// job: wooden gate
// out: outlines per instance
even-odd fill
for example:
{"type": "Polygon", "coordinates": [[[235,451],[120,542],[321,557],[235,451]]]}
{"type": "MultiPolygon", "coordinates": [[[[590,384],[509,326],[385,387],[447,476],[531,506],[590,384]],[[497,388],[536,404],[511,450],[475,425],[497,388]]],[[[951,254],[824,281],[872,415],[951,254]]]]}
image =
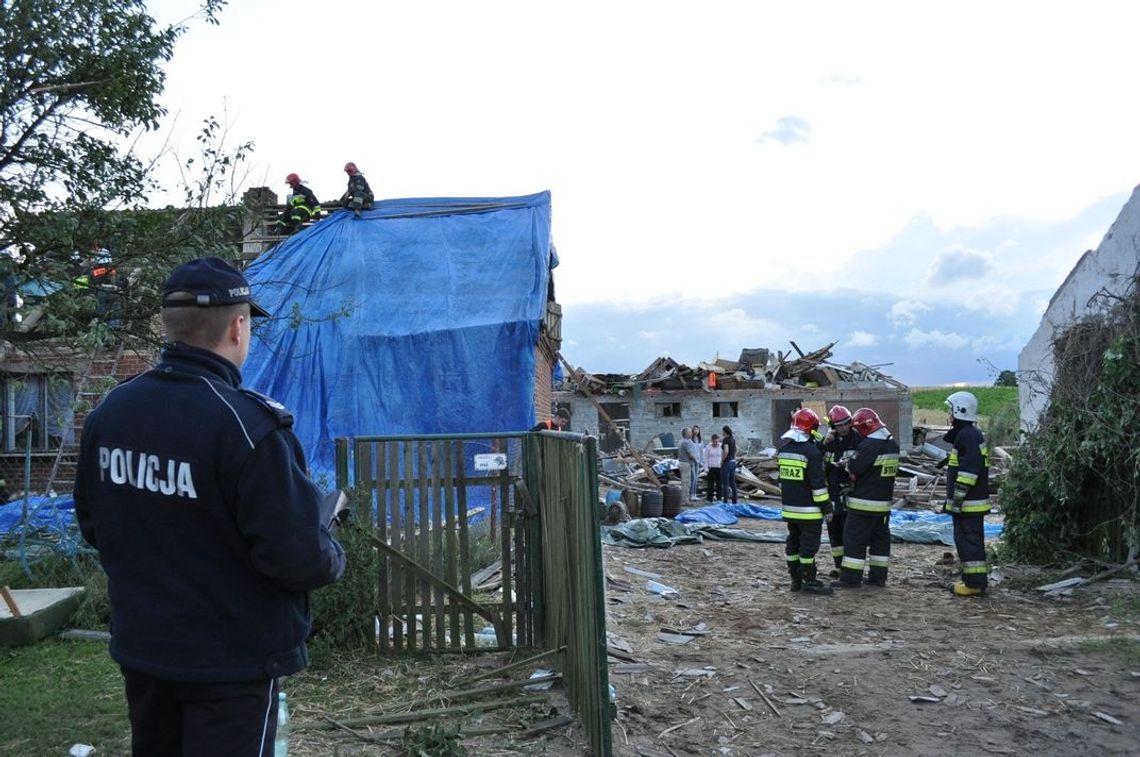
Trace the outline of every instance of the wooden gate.
{"type": "Polygon", "coordinates": [[[373,530],[372,542],[380,554],[376,580],[377,642],[381,650],[484,651],[534,645],[531,617],[532,591],[527,551],[527,513],[521,503],[523,433],[488,435],[365,437],[337,441],[337,486],[355,488],[358,505],[367,504],[373,530]]]}

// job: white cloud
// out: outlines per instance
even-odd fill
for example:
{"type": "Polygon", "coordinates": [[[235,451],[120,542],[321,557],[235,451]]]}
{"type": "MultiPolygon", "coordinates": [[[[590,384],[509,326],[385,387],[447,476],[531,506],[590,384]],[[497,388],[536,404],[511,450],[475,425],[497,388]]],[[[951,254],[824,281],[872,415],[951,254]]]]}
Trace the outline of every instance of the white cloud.
{"type": "Polygon", "coordinates": [[[923,302],[911,300],[899,300],[892,305],[887,317],[896,325],[909,324],[913,324],[922,313],[930,310],[929,306],[923,302]]]}
{"type": "Polygon", "coordinates": [[[806,120],[798,116],[786,116],[778,120],[775,127],[763,135],[760,141],[775,141],[785,145],[808,142],[811,126],[806,120]]]}
{"type": "Polygon", "coordinates": [[[640,339],[647,341],[652,341],[654,342],[659,340],[661,336],[661,332],[643,330],[636,333],[640,339]]]}
{"type": "Polygon", "coordinates": [[[956,350],[965,347],[971,343],[970,339],[956,333],[947,333],[937,330],[925,331],[915,328],[909,331],[904,340],[908,346],[913,348],[924,347],[941,347],[956,350]]]}
{"type": "Polygon", "coordinates": [[[847,341],[847,345],[853,347],[873,346],[879,343],[879,338],[875,335],[865,331],[857,330],[851,334],[847,341]]]}
{"type": "Polygon", "coordinates": [[[952,244],[938,251],[929,266],[927,279],[930,284],[937,287],[953,285],[963,280],[978,279],[984,278],[989,271],[992,263],[992,254],[968,248],[960,244],[952,244]]]}

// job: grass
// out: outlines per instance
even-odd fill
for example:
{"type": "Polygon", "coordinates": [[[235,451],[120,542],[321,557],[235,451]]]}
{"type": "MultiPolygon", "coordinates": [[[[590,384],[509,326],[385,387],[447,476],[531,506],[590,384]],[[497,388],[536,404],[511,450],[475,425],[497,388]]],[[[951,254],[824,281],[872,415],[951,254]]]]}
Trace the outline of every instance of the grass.
{"type": "Polygon", "coordinates": [[[968,391],[977,397],[979,405],[978,412],[980,416],[993,417],[1003,408],[1011,404],[1016,406],[1018,401],[1018,387],[996,387],[992,387],[938,388],[927,388],[912,390],[912,402],[915,409],[942,411],[948,416],[945,400],[951,393],[962,390],[968,391]]]}
{"type": "Polygon", "coordinates": [[[1081,645],[1082,651],[1091,654],[1103,654],[1121,663],[1126,669],[1135,669],[1140,667],[1140,642],[1132,639],[1119,638],[1104,641],[1088,642],[1081,645]]]}
{"type": "Polygon", "coordinates": [[[122,680],[118,667],[109,656],[106,643],[49,639],[29,646],[0,650],[0,754],[53,757],[66,754],[72,745],[79,743],[93,745],[99,755],[124,755],[130,753],[130,731],[122,680]]]}

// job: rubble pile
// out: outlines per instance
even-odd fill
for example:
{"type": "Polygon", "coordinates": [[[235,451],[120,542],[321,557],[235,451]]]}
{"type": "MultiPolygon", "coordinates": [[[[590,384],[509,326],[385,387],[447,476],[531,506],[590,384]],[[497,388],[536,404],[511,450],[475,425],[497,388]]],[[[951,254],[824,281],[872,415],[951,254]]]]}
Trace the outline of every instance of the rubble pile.
{"type": "Polygon", "coordinates": [[[642,389],[679,390],[705,389],[710,390],[807,388],[832,387],[846,389],[888,385],[895,388],[906,389],[905,385],[882,373],[874,367],[858,362],[845,365],[830,362],[835,341],[806,354],[792,341],[792,350],[773,352],[766,348],[744,348],[736,360],[717,358],[691,367],[664,356],[658,358],[638,374],[591,374],[581,369],[574,369],[558,388],[587,392],[593,395],[637,395],[642,389]]]}

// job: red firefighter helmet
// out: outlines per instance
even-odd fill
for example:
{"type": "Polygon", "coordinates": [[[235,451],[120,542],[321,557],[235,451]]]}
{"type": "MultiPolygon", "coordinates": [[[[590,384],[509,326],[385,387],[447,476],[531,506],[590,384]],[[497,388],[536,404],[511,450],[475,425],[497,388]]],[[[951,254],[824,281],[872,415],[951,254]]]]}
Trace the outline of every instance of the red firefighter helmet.
{"type": "Polygon", "coordinates": [[[355,163],[353,162],[347,162],[344,167],[344,171],[350,176],[356,175],[359,171],[355,163]]]}
{"type": "Polygon", "coordinates": [[[792,413],[792,420],[791,424],[792,428],[800,430],[809,433],[818,429],[820,422],[817,414],[812,410],[808,408],[801,408],[792,413]]]}
{"type": "Polygon", "coordinates": [[[884,427],[884,425],[875,411],[869,408],[861,408],[856,410],[852,417],[852,421],[853,429],[862,436],[866,436],[884,427]]]}
{"type": "Polygon", "coordinates": [[[851,422],[852,418],[851,412],[844,405],[834,405],[827,412],[829,423],[833,427],[838,424],[847,423],[851,422]]]}
{"type": "Polygon", "coordinates": [[[300,177],[295,173],[289,173],[286,178],[286,183],[291,186],[295,186],[301,183],[300,177]]]}

